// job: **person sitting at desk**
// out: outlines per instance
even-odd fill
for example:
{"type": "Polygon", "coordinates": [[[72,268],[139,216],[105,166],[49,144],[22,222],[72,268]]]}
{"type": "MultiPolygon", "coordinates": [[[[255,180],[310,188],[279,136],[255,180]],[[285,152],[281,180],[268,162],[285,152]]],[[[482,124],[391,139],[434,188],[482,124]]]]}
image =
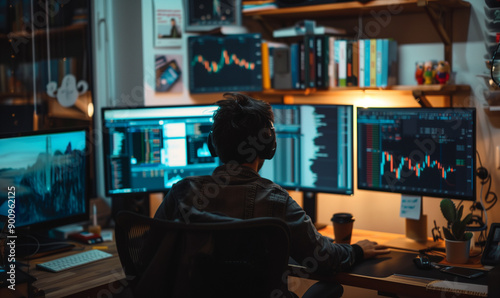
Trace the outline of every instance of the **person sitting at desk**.
{"type": "Polygon", "coordinates": [[[214,121],[208,138],[209,148],[212,154],[219,157],[223,164],[215,169],[211,176],[197,176],[187,177],[174,184],[155,214],[156,219],[179,220],[187,223],[192,222],[223,220],[228,217],[242,219],[262,217],[277,217],[286,222],[290,229],[291,239],[290,256],[298,263],[314,270],[320,274],[331,274],[347,270],[358,261],[390,252],[386,247],[365,239],[352,245],[332,243],[330,239],[321,235],[316,229],[310,218],[305,212],[292,198],[286,190],[269,180],[262,177],[258,173],[266,159],[273,158],[276,147],[276,138],[274,128],[274,115],[269,103],[238,93],[225,93],[223,99],[216,103],[219,107],[213,117],[214,121]]]}

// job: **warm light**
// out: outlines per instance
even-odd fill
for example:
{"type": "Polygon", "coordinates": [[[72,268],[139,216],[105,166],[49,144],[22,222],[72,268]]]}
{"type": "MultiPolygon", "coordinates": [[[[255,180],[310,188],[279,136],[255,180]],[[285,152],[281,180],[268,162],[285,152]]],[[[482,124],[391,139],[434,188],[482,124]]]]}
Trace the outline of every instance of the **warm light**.
{"type": "Polygon", "coordinates": [[[94,112],[94,108],[93,103],[89,103],[88,106],[88,116],[91,117],[93,116],[94,112]]]}

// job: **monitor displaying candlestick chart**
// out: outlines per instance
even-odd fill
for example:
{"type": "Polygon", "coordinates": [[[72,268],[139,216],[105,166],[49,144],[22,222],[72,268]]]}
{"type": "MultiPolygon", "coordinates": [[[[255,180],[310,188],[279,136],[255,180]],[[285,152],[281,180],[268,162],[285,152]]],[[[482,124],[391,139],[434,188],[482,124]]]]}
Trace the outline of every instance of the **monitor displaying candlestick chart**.
{"type": "Polygon", "coordinates": [[[475,108],[357,108],[358,157],[358,189],[364,189],[436,197],[446,197],[460,199],[475,200],[475,157],[476,153],[475,108]]]}
{"type": "Polygon", "coordinates": [[[261,34],[236,34],[225,36],[193,36],[188,38],[189,83],[189,88],[191,93],[205,93],[239,91],[262,91],[261,34]]]}

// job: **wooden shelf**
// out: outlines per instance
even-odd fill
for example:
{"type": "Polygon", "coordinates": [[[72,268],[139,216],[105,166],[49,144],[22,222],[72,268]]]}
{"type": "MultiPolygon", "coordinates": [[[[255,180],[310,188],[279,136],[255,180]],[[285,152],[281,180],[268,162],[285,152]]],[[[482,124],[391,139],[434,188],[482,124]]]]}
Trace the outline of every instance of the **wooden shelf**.
{"type": "Polygon", "coordinates": [[[383,87],[339,87],[327,89],[318,89],[310,88],[306,89],[276,90],[274,89],[264,90],[260,93],[268,95],[298,95],[321,94],[349,91],[363,91],[367,90],[382,91],[402,91],[421,92],[427,95],[442,95],[449,96],[457,93],[470,92],[472,88],[468,85],[444,85],[434,84],[432,85],[399,85],[383,87]]]}
{"type": "Polygon", "coordinates": [[[356,1],[313,5],[292,7],[255,11],[243,12],[244,16],[283,18],[314,18],[338,16],[347,17],[357,16],[361,14],[368,14],[372,11],[377,11],[385,9],[391,9],[398,13],[408,13],[425,12],[426,7],[433,5],[437,5],[448,8],[466,8],[470,7],[470,3],[460,0],[376,0],[363,3],[356,1]]]}
{"type": "MultiPolygon", "coordinates": [[[[54,38],[60,36],[68,34],[72,34],[83,33],[87,27],[87,23],[79,23],[61,27],[53,27],[49,29],[50,38],[54,38]]],[[[27,38],[31,38],[33,33],[25,31],[21,32],[12,32],[8,35],[4,34],[0,34],[0,39],[18,38],[22,37],[27,38]]],[[[34,36],[38,38],[46,35],[46,29],[38,29],[34,31],[34,36]]]]}

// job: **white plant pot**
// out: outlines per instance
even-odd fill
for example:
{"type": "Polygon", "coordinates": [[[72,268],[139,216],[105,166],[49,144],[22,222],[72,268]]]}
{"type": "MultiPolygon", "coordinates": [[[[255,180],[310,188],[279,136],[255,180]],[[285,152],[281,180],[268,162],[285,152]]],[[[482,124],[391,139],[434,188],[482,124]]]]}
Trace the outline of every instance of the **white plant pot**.
{"type": "Polygon", "coordinates": [[[467,263],[469,258],[470,248],[470,240],[466,241],[457,241],[445,239],[446,251],[446,259],[449,263],[462,264],[467,263]]]}

